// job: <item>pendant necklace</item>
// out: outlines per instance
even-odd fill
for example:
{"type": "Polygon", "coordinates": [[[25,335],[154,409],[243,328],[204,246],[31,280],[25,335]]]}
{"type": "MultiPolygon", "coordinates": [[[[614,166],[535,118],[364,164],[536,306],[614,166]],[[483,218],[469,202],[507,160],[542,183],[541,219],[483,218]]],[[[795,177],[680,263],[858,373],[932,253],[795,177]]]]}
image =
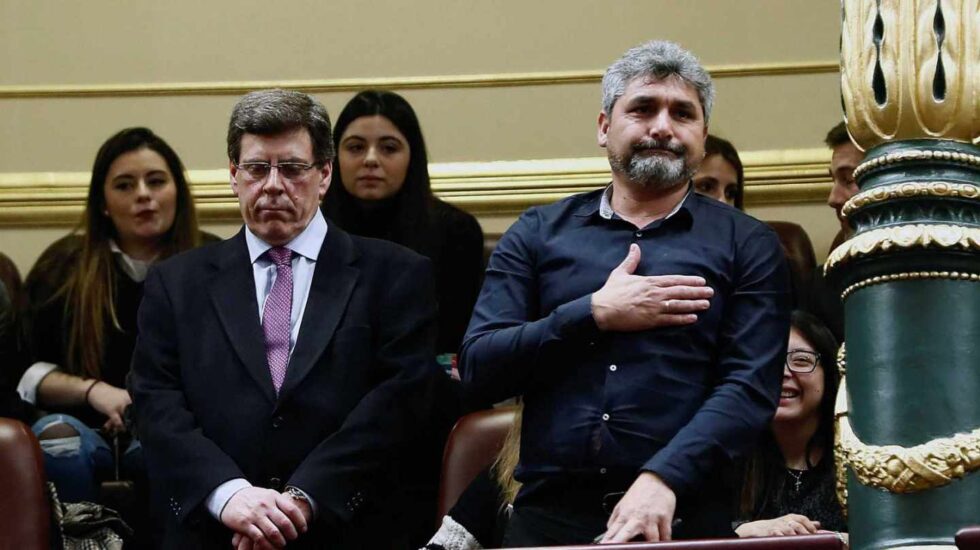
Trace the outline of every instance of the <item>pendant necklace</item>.
{"type": "Polygon", "coordinates": [[[799,493],[801,488],[802,482],[802,477],[805,471],[806,470],[796,470],[789,468],[785,469],[789,475],[794,479],[794,488],[795,492],[799,493]]]}

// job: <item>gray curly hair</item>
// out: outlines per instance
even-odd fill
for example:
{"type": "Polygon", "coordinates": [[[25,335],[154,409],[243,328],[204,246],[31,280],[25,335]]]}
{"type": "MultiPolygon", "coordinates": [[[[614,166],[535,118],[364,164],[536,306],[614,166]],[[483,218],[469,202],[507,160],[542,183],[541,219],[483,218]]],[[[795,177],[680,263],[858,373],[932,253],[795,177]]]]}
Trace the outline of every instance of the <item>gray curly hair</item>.
{"type": "Polygon", "coordinates": [[[714,87],[711,77],[693,54],[675,43],[667,41],[650,41],[630,49],[620,58],[607,68],[602,80],[602,107],[607,116],[611,115],[615,103],[624,94],[628,84],[637,78],[652,77],[660,81],[674,74],[691,85],[696,89],[703,111],[706,125],[709,119],[714,100],[714,87]]]}

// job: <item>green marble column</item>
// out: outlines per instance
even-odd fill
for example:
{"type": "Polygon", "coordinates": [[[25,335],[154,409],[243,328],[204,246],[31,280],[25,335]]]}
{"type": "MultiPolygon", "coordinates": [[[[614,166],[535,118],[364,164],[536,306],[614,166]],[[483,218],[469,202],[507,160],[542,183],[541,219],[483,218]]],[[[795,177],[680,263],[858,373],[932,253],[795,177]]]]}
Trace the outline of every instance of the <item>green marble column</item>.
{"type": "Polygon", "coordinates": [[[976,145],[980,121],[980,7],[977,0],[843,0],[842,5],[841,69],[843,105],[849,133],[868,156],[855,173],[861,191],[843,208],[856,233],[832,253],[825,264],[829,276],[843,289],[846,323],[846,382],[838,399],[838,462],[845,469],[851,547],[859,550],[893,548],[952,548],[955,532],[966,525],[980,525],[980,409],[980,149],[976,145]]]}

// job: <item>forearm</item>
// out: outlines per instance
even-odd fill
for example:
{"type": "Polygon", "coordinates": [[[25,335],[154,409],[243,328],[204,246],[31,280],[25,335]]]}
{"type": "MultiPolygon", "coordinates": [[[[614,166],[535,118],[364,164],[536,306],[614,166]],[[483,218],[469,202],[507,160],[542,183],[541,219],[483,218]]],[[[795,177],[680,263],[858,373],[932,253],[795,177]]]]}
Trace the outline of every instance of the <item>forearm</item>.
{"type": "Polygon", "coordinates": [[[90,389],[97,381],[96,379],[80,377],[58,370],[54,370],[46,375],[41,381],[37,388],[38,405],[42,407],[73,407],[87,404],[87,396],[90,389]]]}
{"type": "Polygon", "coordinates": [[[508,317],[492,304],[478,304],[468,333],[461,350],[460,372],[466,392],[469,398],[494,402],[521,393],[534,372],[540,357],[553,349],[573,341],[584,341],[597,336],[598,330],[591,313],[591,295],[587,295],[557,307],[546,317],[533,321],[523,321],[518,317],[508,317]]]}
{"type": "Polygon", "coordinates": [[[738,388],[721,388],[705,403],[688,424],[677,433],[668,444],[643,465],[642,469],[656,474],[679,495],[695,490],[702,483],[714,476],[720,466],[730,463],[752,446],[770,421],[775,406],[763,397],[756,398],[738,388]]]}

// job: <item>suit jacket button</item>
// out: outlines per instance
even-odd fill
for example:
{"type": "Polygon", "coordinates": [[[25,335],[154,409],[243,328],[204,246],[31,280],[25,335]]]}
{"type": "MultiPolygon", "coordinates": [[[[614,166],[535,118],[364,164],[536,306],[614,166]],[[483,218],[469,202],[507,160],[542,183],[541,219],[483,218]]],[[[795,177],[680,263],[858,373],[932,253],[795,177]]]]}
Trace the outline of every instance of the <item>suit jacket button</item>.
{"type": "Polygon", "coordinates": [[[273,477],[269,479],[269,488],[273,490],[278,491],[281,489],[281,479],[276,477],[273,477]]]}
{"type": "Polygon", "coordinates": [[[281,416],[276,416],[272,421],[272,427],[274,428],[278,428],[283,424],[284,420],[285,419],[281,416]]]}

